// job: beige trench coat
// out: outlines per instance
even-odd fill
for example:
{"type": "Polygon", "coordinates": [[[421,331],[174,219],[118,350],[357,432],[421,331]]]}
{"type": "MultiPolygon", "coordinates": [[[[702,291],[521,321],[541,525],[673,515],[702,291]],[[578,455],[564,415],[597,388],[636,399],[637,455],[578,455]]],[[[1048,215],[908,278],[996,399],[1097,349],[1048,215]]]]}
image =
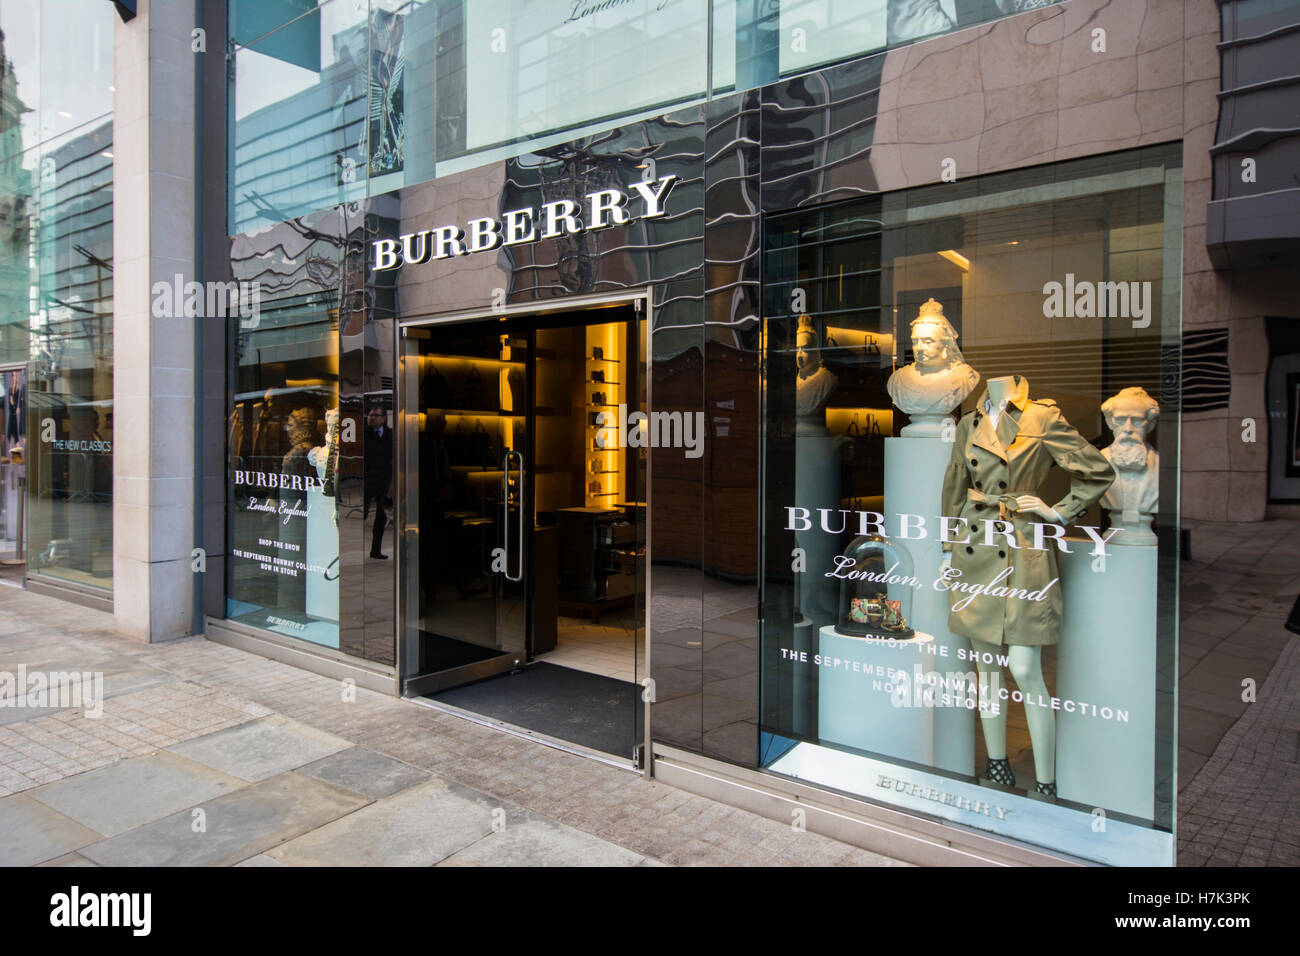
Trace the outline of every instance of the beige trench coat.
{"type": "Polygon", "coordinates": [[[1029,400],[1027,380],[1017,375],[1017,388],[994,429],[986,412],[987,388],[981,393],[975,409],[965,414],[958,424],[943,489],[943,516],[966,519],[953,524],[951,562],[956,582],[988,585],[993,593],[975,593],[949,588],[949,630],[991,645],[1052,645],[1060,639],[1062,600],[1056,547],[1044,531],[1043,550],[1034,550],[1034,522],[1046,524],[1048,520],[1032,513],[1017,514],[1015,498],[1027,494],[1037,495],[1054,464],[1071,475],[1071,491],[1053,506],[1066,525],[1076,523],[1109,487],[1116,476],[1108,461],[1069,424],[1051,399],[1029,400]],[[1004,525],[986,526],[991,519],[1011,523],[1015,548],[998,530],[1008,530],[1004,525]],[[951,609],[970,597],[964,607],[951,609]]]}

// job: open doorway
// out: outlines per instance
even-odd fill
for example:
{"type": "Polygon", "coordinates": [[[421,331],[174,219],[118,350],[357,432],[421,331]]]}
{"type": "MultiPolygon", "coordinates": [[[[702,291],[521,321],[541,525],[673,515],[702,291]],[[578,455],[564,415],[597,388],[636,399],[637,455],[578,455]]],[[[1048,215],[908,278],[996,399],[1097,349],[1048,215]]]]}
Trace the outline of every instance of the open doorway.
{"type": "Polygon", "coordinates": [[[596,751],[630,759],[640,738],[639,680],[645,673],[645,452],[627,443],[627,416],[644,407],[644,322],[631,303],[586,310],[404,328],[402,363],[402,592],[405,693],[596,751]]]}

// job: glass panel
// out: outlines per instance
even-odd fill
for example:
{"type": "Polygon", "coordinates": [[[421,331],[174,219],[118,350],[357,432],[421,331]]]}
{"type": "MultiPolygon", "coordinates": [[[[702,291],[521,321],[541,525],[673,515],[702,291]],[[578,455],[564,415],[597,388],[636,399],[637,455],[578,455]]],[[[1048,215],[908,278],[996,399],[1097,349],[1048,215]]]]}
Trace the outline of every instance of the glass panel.
{"type": "Polygon", "coordinates": [[[29,433],[39,438],[29,453],[29,565],[32,570],[102,589],[112,586],[113,291],[112,166],[111,120],[86,132],[44,145],[39,154],[35,201],[36,235],[32,250],[31,373],[29,384],[29,433]]]}
{"type": "Polygon", "coordinates": [[[502,599],[519,592],[525,560],[521,476],[525,446],[527,341],[478,324],[409,330],[403,361],[408,402],[404,411],[405,511],[402,527],[407,668],[408,678],[484,661],[509,651],[525,657],[522,612],[498,622],[498,607],[502,599]]]}
{"type": "Polygon", "coordinates": [[[0,159],[8,159],[40,143],[40,17],[41,7],[38,3],[0,3],[0,62],[3,66],[0,82],[3,108],[0,112],[0,159]]]}
{"type": "Polygon", "coordinates": [[[365,195],[368,149],[367,100],[369,37],[367,6],[344,0],[331,0],[308,17],[234,52],[229,93],[232,113],[229,174],[229,233],[235,234],[355,199],[365,195]]]}
{"type": "Polygon", "coordinates": [[[234,621],[333,648],[339,648],[340,522],[360,523],[363,506],[363,476],[355,456],[349,456],[367,426],[361,408],[340,408],[338,384],[338,313],[330,293],[312,293],[261,302],[256,320],[240,320],[237,327],[233,398],[228,424],[231,499],[228,506],[227,616],[234,621]]]}
{"type": "Polygon", "coordinates": [[[537,4],[520,0],[488,0],[471,3],[446,0],[406,6],[399,15],[409,18],[408,38],[439,38],[435,57],[407,58],[417,78],[407,89],[412,146],[417,139],[441,161],[622,115],[681,102],[705,94],[707,61],[708,4],[699,0],[630,0],[620,3],[537,4]]]}
{"type": "Polygon", "coordinates": [[[1178,355],[1179,151],[1157,147],[771,217],[766,224],[765,555],[762,643],[762,763],[774,771],[1099,861],[1172,864],[1174,610],[1177,576],[1179,394],[1170,369],[1178,355]],[[1090,825],[1095,807],[1108,815],[1104,834],[1090,825]]]}
{"type": "Polygon", "coordinates": [[[96,0],[63,0],[57,4],[39,4],[43,19],[40,35],[40,137],[42,142],[111,115],[113,107],[113,41],[116,16],[112,5],[96,0]]]}

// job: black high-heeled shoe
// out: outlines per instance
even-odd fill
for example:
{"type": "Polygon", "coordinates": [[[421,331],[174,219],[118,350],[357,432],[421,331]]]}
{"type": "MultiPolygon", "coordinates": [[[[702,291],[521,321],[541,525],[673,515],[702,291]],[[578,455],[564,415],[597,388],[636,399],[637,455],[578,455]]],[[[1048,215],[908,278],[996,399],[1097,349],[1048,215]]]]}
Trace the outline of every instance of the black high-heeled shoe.
{"type": "Polygon", "coordinates": [[[1044,783],[1045,782],[1036,781],[1035,789],[1037,793],[1055,798],[1057,795],[1057,789],[1055,781],[1044,783]]]}
{"type": "Polygon", "coordinates": [[[1016,780],[1008,758],[989,758],[986,769],[985,778],[1001,785],[1012,787],[1016,787],[1016,780]]]}

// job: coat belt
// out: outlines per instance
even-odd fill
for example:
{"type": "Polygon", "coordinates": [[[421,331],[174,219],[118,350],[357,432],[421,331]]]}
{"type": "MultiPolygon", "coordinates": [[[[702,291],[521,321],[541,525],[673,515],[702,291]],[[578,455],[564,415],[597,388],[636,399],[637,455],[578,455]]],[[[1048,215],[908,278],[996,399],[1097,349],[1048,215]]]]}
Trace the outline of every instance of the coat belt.
{"type": "Polygon", "coordinates": [[[1019,511],[1017,499],[1021,495],[1037,493],[1035,489],[1020,491],[1006,491],[996,495],[987,495],[981,491],[973,489],[968,489],[968,501],[981,504],[997,504],[999,511],[999,520],[1007,521],[1009,514],[1019,511]]]}

